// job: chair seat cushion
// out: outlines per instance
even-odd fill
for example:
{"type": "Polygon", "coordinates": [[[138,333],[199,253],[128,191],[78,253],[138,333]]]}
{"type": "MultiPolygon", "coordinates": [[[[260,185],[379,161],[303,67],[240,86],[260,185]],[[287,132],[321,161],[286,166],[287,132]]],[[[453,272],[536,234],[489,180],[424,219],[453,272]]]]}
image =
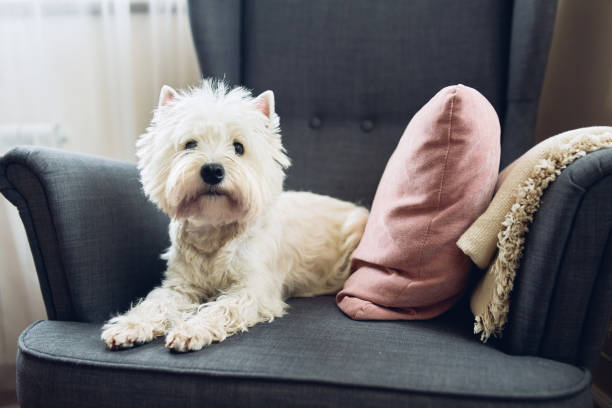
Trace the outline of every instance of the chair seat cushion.
{"type": "Polygon", "coordinates": [[[100,325],[74,322],[42,321],[33,324],[20,336],[18,362],[18,392],[21,406],[71,407],[200,406],[394,406],[399,404],[469,406],[493,403],[497,406],[562,405],[574,406],[591,404],[589,372],[566,364],[535,357],[518,357],[505,354],[491,346],[480,344],[471,332],[470,317],[466,308],[460,308],[430,321],[392,322],[353,321],[335,307],[334,296],[291,300],[289,314],[269,324],[261,324],[196,353],[176,354],[168,351],[161,340],[122,351],[108,351],[100,339],[100,325]]]}

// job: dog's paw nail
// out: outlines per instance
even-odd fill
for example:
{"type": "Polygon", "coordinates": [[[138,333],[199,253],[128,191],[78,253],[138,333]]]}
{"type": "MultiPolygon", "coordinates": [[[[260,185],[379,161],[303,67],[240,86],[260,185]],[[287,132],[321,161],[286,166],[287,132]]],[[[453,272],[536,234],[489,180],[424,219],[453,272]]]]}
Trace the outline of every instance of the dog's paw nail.
{"type": "Polygon", "coordinates": [[[133,346],[133,342],[128,339],[126,339],[122,341],[117,339],[117,336],[114,336],[104,341],[109,349],[114,351],[122,349],[129,348],[133,346]]]}
{"type": "Polygon", "coordinates": [[[135,324],[132,322],[117,322],[112,324],[107,325],[103,331],[101,337],[109,349],[114,350],[118,350],[132,347],[138,344],[147,343],[155,338],[164,334],[164,330],[153,325],[147,324],[135,324]]]}
{"type": "Polygon", "coordinates": [[[167,349],[168,348],[176,351],[180,351],[178,349],[178,344],[177,340],[178,340],[176,335],[171,333],[167,336],[165,345],[167,349]]]}
{"type": "Polygon", "coordinates": [[[167,348],[177,352],[181,352],[196,351],[202,349],[205,344],[210,344],[210,341],[206,341],[206,337],[198,333],[194,333],[190,332],[170,332],[166,338],[166,346],[167,348]]]}

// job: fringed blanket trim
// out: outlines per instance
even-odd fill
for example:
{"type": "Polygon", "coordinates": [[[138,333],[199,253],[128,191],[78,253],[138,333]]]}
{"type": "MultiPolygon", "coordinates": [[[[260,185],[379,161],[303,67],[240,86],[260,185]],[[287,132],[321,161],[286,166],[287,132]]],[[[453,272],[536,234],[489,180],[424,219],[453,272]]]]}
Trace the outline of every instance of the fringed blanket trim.
{"type": "Polygon", "coordinates": [[[486,342],[491,336],[500,337],[507,320],[510,304],[510,298],[516,273],[519,267],[524,248],[525,237],[540,205],[540,199],[546,189],[566,167],[577,159],[584,156],[588,153],[605,148],[612,147],[612,132],[606,132],[601,134],[581,134],[570,138],[566,143],[556,146],[546,157],[536,164],[529,178],[519,185],[516,194],[516,200],[502,223],[503,228],[498,235],[497,247],[498,252],[487,273],[494,275],[495,289],[491,300],[484,313],[475,317],[474,334],[481,333],[480,340],[486,342]]]}

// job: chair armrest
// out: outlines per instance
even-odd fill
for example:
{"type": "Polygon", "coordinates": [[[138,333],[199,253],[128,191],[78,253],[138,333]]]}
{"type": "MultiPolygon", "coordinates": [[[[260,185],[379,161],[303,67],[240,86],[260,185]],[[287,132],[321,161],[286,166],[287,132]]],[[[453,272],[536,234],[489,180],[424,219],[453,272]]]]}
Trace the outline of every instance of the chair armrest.
{"type": "Polygon", "coordinates": [[[26,230],[49,319],[102,322],[112,313],[126,309],[131,301],[143,296],[160,281],[165,265],[158,255],[169,245],[167,230],[169,219],[146,199],[142,191],[135,165],[103,158],[38,147],[17,147],[0,158],[0,190],[18,209],[26,230]]]}
{"type": "Polygon", "coordinates": [[[550,186],[542,197],[541,206],[535,217],[526,241],[525,250],[520,269],[516,275],[514,292],[512,296],[508,325],[504,335],[504,344],[510,353],[536,355],[590,368],[594,367],[612,310],[612,192],[612,149],[604,149],[587,155],[568,166],[550,186]]]}

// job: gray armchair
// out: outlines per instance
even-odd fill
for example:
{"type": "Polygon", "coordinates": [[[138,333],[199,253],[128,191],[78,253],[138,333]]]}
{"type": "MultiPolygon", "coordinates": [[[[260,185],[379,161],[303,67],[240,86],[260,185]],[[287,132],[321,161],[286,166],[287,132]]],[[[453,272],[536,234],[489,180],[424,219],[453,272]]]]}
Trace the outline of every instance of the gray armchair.
{"type": "MultiPolygon", "coordinates": [[[[167,219],[142,194],[135,165],[49,149],[20,147],[0,158],[0,191],[17,207],[26,228],[49,318],[29,326],[18,340],[18,397],[22,407],[291,406],[591,406],[590,377],[612,308],[612,148],[590,154],[569,166],[547,191],[533,225],[512,298],[511,316],[503,340],[482,344],[472,332],[472,318],[465,302],[433,321],[379,322],[352,321],[341,313],[330,296],[290,300],[289,315],[191,354],[170,354],[160,340],[120,352],[110,352],[99,339],[101,323],[158,284],[165,266],[158,256],[168,246],[167,219]]],[[[477,88],[492,102],[502,121],[503,164],[507,164],[530,147],[556,7],[556,1],[422,0],[409,1],[237,0],[190,1],[191,22],[202,73],[259,90],[275,90],[285,144],[294,163],[286,183],[289,189],[310,190],[370,205],[385,164],[409,119],[435,92],[447,84],[462,83],[477,88]]]]}

